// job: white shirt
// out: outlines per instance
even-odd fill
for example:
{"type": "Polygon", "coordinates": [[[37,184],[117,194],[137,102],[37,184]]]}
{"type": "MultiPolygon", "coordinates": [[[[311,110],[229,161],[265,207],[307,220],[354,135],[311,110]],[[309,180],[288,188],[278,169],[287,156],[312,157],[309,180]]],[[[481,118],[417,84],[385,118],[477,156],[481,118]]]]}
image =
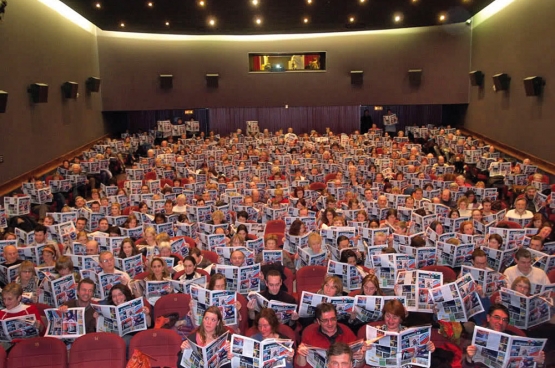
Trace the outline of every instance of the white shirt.
{"type": "Polygon", "coordinates": [[[520,276],[524,276],[528,278],[531,283],[536,284],[551,284],[545,272],[541,269],[533,266],[531,271],[528,275],[521,273],[516,265],[510,267],[505,270],[504,274],[507,278],[507,285],[511,285],[516,278],[520,276]]]}
{"type": "Polygon", "coordinates": [[[533,215],[531,211],[525,210],[525,211],[522,215],[516,212],[516,209],[511,209],[513,210],[509,210],[506,214],[506,218],[508,219],[512,218],[519,219],[532,219],[533,217],[533,215]]]}

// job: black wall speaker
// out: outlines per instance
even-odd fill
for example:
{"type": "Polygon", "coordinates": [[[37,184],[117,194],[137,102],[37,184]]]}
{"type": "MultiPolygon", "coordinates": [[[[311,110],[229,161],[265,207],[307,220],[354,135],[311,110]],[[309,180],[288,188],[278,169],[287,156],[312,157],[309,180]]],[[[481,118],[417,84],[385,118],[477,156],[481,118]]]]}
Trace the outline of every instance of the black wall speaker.
{"type": "Polygon", "coordinates": [[[351,84],[354,85],[358,86],[363,85],[363,71],[352,71],[350,72],[351,78],[351,84]]]}
{"type": "Polygon", "coordinates": [[[422,69],[411,69],[408,71],[409,75],[409,82],[411,86],[420,86],[421,82],[422,73],[422,69]]]}
{"type": "Polygon", "coordinates": [[[47,84],[39,83],[33,83],[35,84],[31,84],[28,88],[28,92],[30,93],[32,101],[35,103],[46,103],[48,100],[48,86],[47,84]]]}
{"type": "Polygon", "coordinates": [[[483,72],[479,71],[471,71],[469,74],[469,76],[470,82],[472,86],[478,86],[482,87],[484,83],[484,76],[483,72]]]}
{"type": "Polygon", "coordinates": [[[61,89],[62,87],[62,94],[64,98],[69,99],[75,99],[77,98],[78,88],[78,83],[69,81],[63,83],[61,89]]]}
{"type": "Polygon", "coordinates": [[[89,77],[86,81],[86,88],[88,92],[99,92],[101,80],[99,78],[93,77],[89,77]]]}
{"type": "Polygon", "coordinates": [[[172,89],[173,87],[173,75],[167,74],[160,74],[159,79],[160,77],[160,88],[165,89],[172,89]]]}
{"type": "Polygon", "coordinates": [[[0,113],[5,113],[7,105],[8,93],[4,91],[0,90],[0,113]]]}
{"type": "Polygon", "coordinates": [[[543,86],[545,85],[545,81],[542,77],[534,76],[532,77],[528,77],[523,80],[526,94],[526,96],[537,96],[541,95],[543,90],[543,86]]]}
{"type": "Polygon", "coordinates": [[[507,91],[509,88],[511,78],[505,73],[501,73],[499,74],[493,75],[493,79],[494,87],[496,91],[507,91]]]}
{"type": "Polygon", "coordinates": [[[210,88],[218,88],[219,84],[219,74],[206,74],[206,79],[207,87],[210,88]]]}

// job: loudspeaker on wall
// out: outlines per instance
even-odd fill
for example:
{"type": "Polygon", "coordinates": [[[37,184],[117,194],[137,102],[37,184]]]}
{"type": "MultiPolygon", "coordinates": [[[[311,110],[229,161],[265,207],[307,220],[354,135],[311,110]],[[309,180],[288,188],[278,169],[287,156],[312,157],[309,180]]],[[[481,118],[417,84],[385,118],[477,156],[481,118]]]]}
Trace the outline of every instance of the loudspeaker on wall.
{"type": "Polygon", "coordinates": [[[207,87],[210,88],[218,88],[219,84],[219,74],[206,74],[206,79],[207,87]]]}
{"type": "Polygon", "coordinates": [[[88,92],[99,92],[100,88],[101,81],[99,78],[93,77],[89,77],[86,81],[86,88],[88,92]]]}
{"type": "Polygon", "coordinates": [[[495,91],[507,91],[509,88],[511,78],[505,73],[498,73],[500,74],[493,75],[493,79],[494,87],[495,91]]]}
{"type": "Polygon", "coordinates": [[[5,113],[7,105],[8,93],[4,91],[0,90],[0,113],[5,113]]]}
{"type": "Polygon", "coordinates": [[[484,83],[484,76],[483,72],[479,71],[471,71],[469,74],[469,76],[470,82],[472,86],[478,86],[482,87],[484,83]]]}
{"type": "Polygon", "coordinates": [[[165,89],[172,89],[173,87],[173,75],[169,74],[160,74],[159,79],[160,77],[160,88],[165,89]]]}
{"type": "Polygon", "coordinates": [[[30,93],[32,101],[35,103],[47,103],[48,99],[48,85],[43,83],[32,83],[28,88],[28,92],[30,93]]]}
{"type": "Polygon", "coordinates": [[[541,95],[543,90],[543,86],[545,85],[545,81],[542,77],[534,76],[532,77],[528,77],[523,80],[525,89],[526,96],[537,96],[541,95]]]}
{"type": "Polygon", "coordinates": [[[351,84],[354,85],[358,86],[363,85],[363,71],[352,71],[350,72],[351,78],[351,84]]]}
{"type": "Polygon", "coordinates": [[[409,77],[409,82],[411,86],[415,87],[420,86],[421,82],[422,74],[422,69],[411,69],[408,71],[409,77]]]}
{"type": "Polygon", "coordinates": [[[64,98],[69,99],[75,99],[77,98],[78,90],[78,83],[69,81],[63,83],[61,89],[62,87],[62,94],[64,98]]]}

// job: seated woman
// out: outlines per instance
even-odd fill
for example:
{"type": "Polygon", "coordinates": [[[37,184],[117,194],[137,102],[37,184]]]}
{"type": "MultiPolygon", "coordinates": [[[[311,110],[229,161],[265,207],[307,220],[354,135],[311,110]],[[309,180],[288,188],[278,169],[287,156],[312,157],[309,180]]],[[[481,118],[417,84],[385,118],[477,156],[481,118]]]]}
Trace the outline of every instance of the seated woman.
{"type": "MultiPolygon", "coordinates": [[[[382,310],[382,314],[384,319],[384,324],[376,328],[385,331],[396,332],[398,333],[408,328],[402,325],[402,323],[407,315],[406,309],[400,301],[396,299],[393,299],[386,302],[382,310]]],[[[431,352],[435,352],[435,346],[432,341],[428,341],[426,345],[427,350],[431,352]]]]}
{"type": "Polygon", "coordinates": [[[368,274],[361,265],[357,265],[357,256],[354,250],[348,249],[347,249],[341,252],[341,254],[340,263],[346,263],[353,266],[356,266],[357,270],[363,278],[368,274]]]}
{"type": "Polygon", "coordinates": [[[192,256],[188,256],[183,259],[184,274],[178,279],[181,281],[192,280],[201,277],[200,273],[196,272],[196,260],[192,256]]]}
{"type": "MultiPolygon", "coordinates": [[[[281,250],[277,245],[278,237],[274,234],[270,234],[265,237],[265,245],[264,250],[274,251],[275,250],[281,250]]],[[[287,267],[294,275],[296,271],[294,263],[290,256],[288,252],[282,251],[282,260],[283,266],[287,267]]],[[[255,262],[258,263],[264,264],[263,259],[263,252],[261,252],[255,257],[255,262]]]]}
{"type": "MultiPolygon", "coordinates": [[[[35,319],[35,326],[37,327],[39,334],[43,332],[45,328],[41,320],[40,314],[37,308],[33,305],[26,305],[22,303],[23,287],[19,284],[12,282],[4,287],[2,291],[2,296],[5,307],[4,309],[0,310],[0,320],[4,320],[15,317],[30,315],[34,315],[35,319]]],[[[11,347],[11,344],[5,343],[3,347],[7,348],[11,347]]]]}
{"type": "Polygon", "coordinates": [[[19,269],[19,274],[16,279],[15,282],[21,286],[23,290],[23,301],[26,303],[37,303],[38,299],[38,293],[39,279],[36,274],[34,265],[31,261],[27,260],[21,263],[19,269]]]}
{"type": "MultiPolygon", "coordinates": [[[[380,287],[378,277],[373,274],[367,274],[363,279],[361,285],[361,289],[357,291],[351,292],[350,296],[356,293],[356,295],[373,296],[384,296],[384,294],[380,287]]],[[[356,312],[353,308],[353,311],[350,316],[347,325],[352,329],[355,334],[357,333],[358,329],[365,324],[356,318],[356,312]]]]}
{"type": "MultiPolygon", "coordinates": [[[[110,290],[108,296],[106,300],[106,305],[118,306],[122,304],[130,301],[134,299],[130,289],[126,286],[122,284],[115,284],[110,290]]],[[[150,309],[145,305],[140,312],[145,312],[145,320],[147,328],[151,325],[152,319],[151,321],[150,309]]],[[[123,336],[122,337],[126,343],[127,350],[129,348],[129,344],[132,337],[137,333],[130,333],[123,336]]],[[[95,312],[94,316],[97,320],[99,316],[97,312],[95,312]]]]}
{"type": "Polygon", "coordinates": [[[46,244],[48,245],[45,245],[42,251],[42,257],[44,261],[43,263],[38,266],[40,267],[55,267],[56,262],[57,254],[55,246],[51,244],[46,244]]]}
{"type": "MultiPolygon", "coordinates": [[[[251,337],[258,341],[262,341],[266,339],[288,339],[290,338],[278,332],[279,322],[277,317],[273,309],[269,308],[262,308],[260,312],[257,316],[254,322],[254,326],[260,331],[251,337]]],[[[286,368],[293,368],[293,362],[294,350],[292,350],[286,358],[286,368]]]]}
{"type": "Polygon", "coordinates": [[[134,256],[140,253],[134,241],[130,238],[126,238],[122,240],[122,241],[118,255],[118,258],[123,259],[134,256]]]}
{"type": "MultiPolygon", "coordinates": [[[[211,306],[204,312],[201,324],[196,331],[195,331],[182,343],[181,348],[182,352],[178,356],[177,366],[182,368],[181,362],[183,355],[183,351],[191,348],[189,340],[193,342],[197,345],[203,347],[209,344],[229,330],[224,326],[221,312],[219,308],[215,306],[211,306]]],[[[228,341],[225,347],[228,354],[230,347],[228,341]]],[[[231,366],[231,364],[222,365],[223,368],[227,368],[231,366]]],[[[231,338],[230,334],[227,341],[231,338]]]]}
{"type": "Polygon", "coordinates": [[[81,279],[79,272],[77,272],[74,268],[74,266],[71,258],[67,256],[62,256],[56,261],[55,270],[59,275],[61,277],[73,274],[76,283],[78,283],[81,279]]]}

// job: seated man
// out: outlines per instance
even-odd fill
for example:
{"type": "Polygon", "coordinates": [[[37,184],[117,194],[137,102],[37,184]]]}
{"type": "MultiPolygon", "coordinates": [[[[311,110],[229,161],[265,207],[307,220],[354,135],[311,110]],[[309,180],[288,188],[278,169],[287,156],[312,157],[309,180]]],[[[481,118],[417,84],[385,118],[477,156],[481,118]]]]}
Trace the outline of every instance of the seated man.
{"type": "Polygon", "coordinates": [[[77,292],[77,299],[70,300],[64,303],[59,309],[59,311],[64,312],[69,308],[85,308],[85,323],[86,333],[92,333],[96,332],[96,318],[94,317],[95,311],[91,305],[91,301],[94,295],[96,284],[90,279],[87,278],[82,280],[78,283],[77,292]]]}
{"type": "MultiPolygon", "coordinates": [[[[3,257],[4,255],[5,262],[1,264],[3,266],[8,268],[17,265],[21,264],[23,261],[19,259],[19,255],[18,251],[16,247],[12,245],[9,245],[4,247],[3,252],[3,257]]],[[[4,288],[5,284],[1,283],[0,283],[0,287],[4,288]]]]}
{"type": "Polygon", "coordinates": [[[511,285],[516,278],[520,276],[526,276],[530,282],[534,284],[549,284],[550,282],[546,274],[542,269],[532,266],[532,258],[531,254],[529,250],[525,248],[520,248],[515,254],[516,265],[508,268],[504,271],[504,274],[507,278],[507,285],[511,285]]]}
{"type": "Polygon", "coordinates": [[[519,220],[523,219],[531,221],[533,217],[533,213],[526,209],[526,198],[518,198],[515,202],[515,209],[509,210],[506,214],[505,219],[509,221],[519,220]]]}
{"type": "MultiPolygon", "coordinates": [[[[298,304],[293,296],[282,290],[282,278],[281,274],[278,270],[272,269],[267,272],[266,279],[266,289],[260,293],[263,297],[270,301],[274,300],[290,304],[298,304]]],[[[257,301],[253,299],[247,304],[249,319],[255,320],[256,316],[255,310],[254,308],[257,301]]],[[[291,317],[290,326],[294,327],[299,316],[295,311],[291,317]]]]}
{"type": "MultiPolygon", "coordinates": [[[[505,333],[510,335],[514,335],[511,331],[507,331],[506,329],[509,323],[509,311],[503,304],[494,304],[489,308],[487,318],[487,328],[497,332],[505,333]]],[[[480,363],[474,363],[474,358],[477,352],[477,349],[475,345],[470,345],[466,348],[466,352],[463,357],[462,364],[462,368],[479,367],[488,367],[484,364],[480,363]]],[[[534,357],[534,361],[540,365],[543,365],[545,358],[545,354],[542,350],[538,355],[534,357]]]]}
{"type": "Polygon", "coordinates": [[[348,344],[341,342],[331,344],[327,352],[327,366],[331,368],[351,368],[353,363],[353,353],[351,349],[348,344]]]}
{"type": "Polygon", "coordinates": [[[115,268],[115,259],[113,254],[109,251],[102,251],[99,257],[99,263],[102,270],[101,274],[121,274],[121,284],[128,286],[129,282],[130,282],[131,278],[126,272],[119,270],[115,268]]]}
{"type": "Polygon", "coordinates": [[[90,256],[99,254],[99,249],[98,242],[95,240],[89,240],[85,245],[85,247],[86,255],[90,255],[90,256]]]}
{"type": "MultiPolygon", "coordinates": [[[[322,303],[317,306],[315,313],[317,324],[313,324],[307,327],[303,332],[300,345],[297,350],[296,365],[303,367],[307,366],[307,359],[309,347],[315,347],[324,349],[328,349],[334,343],[341,342],[349,344],[357,340],[353,332],[346,326],[337,322],[337,314],[335,306],[329,303],[322,303]]],[[[363,358],[367,348],[365,344],[362,349],[354,355],[356,367],[361,367],[365,364],[363,358]]]]}

